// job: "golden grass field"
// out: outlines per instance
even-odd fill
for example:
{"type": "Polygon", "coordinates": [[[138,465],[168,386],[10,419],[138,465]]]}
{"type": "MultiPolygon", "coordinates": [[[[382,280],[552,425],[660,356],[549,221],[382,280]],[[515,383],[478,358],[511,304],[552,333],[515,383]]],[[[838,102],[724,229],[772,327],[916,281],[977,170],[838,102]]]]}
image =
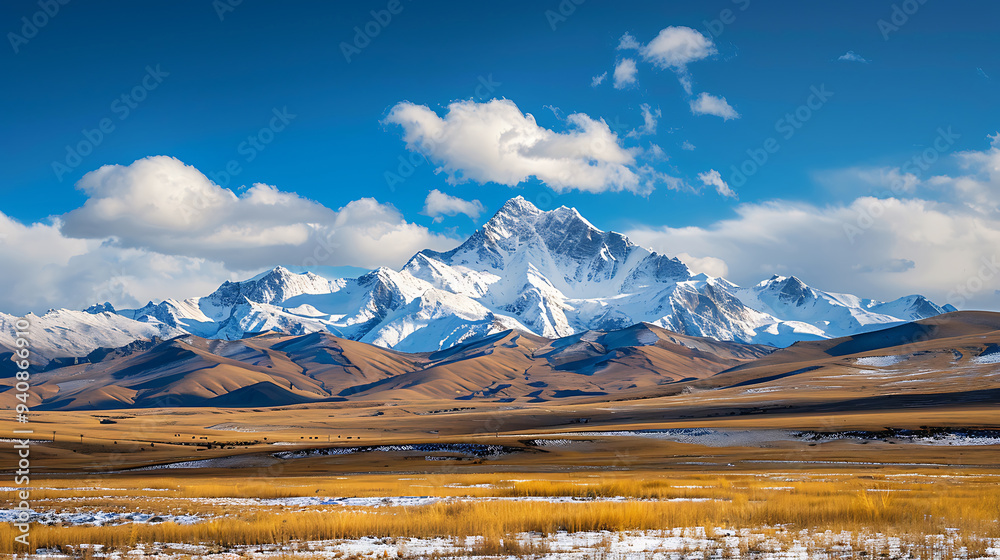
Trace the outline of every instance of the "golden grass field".
{"type": "MultiPolygon", "coordinates": [[[[561,557],[549,548],[555,535],[605,531],[610,540],[635,531],[659,533],[703,528],[710,548],[726,543],[725,530],[752,531],[729,550],[742,557],[764,557],[768,545],[788,550],[797,544],[822,555],[837,546],[814,539],[844,533],[854,552],[877,557],[887,550],[871,544],[872,535],[900,539],[898,553],[923,558],[987,558],[1000,539],[1000,458],[994,445],[952,447],[878,441],[777,441],[714,446],[626,435],[601,436],[608,431],[697,427],[736,430],[875,430],[921,426],[991,428],[1000,425],[1000,412],[989,405],[844,411],[828,414],[776,410],[767,414],[678,418],[672,413],[690,394],[631,401],[509,407],[499,403],[476,403],[457,408],[452,400],[402,404],[348,403],[255,409],[163,409],[92,411],[45,411],[32,413],[33,508],[37,511],[126,511],[162,515],[197,515],[199,523],[127,523],[98,526],[36,524],[31,531],[32,546],[84,557],[95,551],[79,545],[102,545],[120,553],[159,546],[168,557],[203,556],[177,546],[196,544],[252,556],[247,546],[276,546],[272,553],[293,555],[296,547],[328,546],[347,556],[336,547],[365,538],[417,539],[478,537],[443,555],[561,557]],[[410,443],[464,443],[507,446],[515,452],[497,456],[428,461],[421,452],[371,452],[275,459],[274,452],[410,443]],[[279,505],[258,503],[265,498],[441,496],[449,499],[418,506],[279,505]],[[246,462],[189,469],[131,470],[176,462],[222,458],[246,462]],[[565,503],[547,499],[560,495],[590,500],[565,503]],[[562,445],[532,445],[537,438],[561,441],[562,445]],[[547,498],[543,501],[512,500],[519,497],[547,498]],[[947,547],[937,540],[937,535],[948,535],[947,547]]],[[[0,553],[25,552],[11,546],[15,528],[0,523],[0,553]]],[[[0,460],[9,465],[16,461],[12,444],[0,445],[0,460]]],[[[0,420],[0,437],[13,437],[20,425],[0,420]]]]}
{"type": "MultiPolygon", "coordinates": [[[[349,477],[226,478],[209,476],[114,476],[86,482],[103,486],[81,490],[79,479],[41,479],[34,498],[38,506],[68,504],[101,509],[120,508],[161,514],[173,510],[206,516],[207,521],[192,525],[163,524],[102,527],[36,527],[32,533],[35,546],[79,551],[74,545],[95,543],[126,551],[139,543],[211,543],[221,546],[378,537],[454,537],[477,536],[496,542],[525,531],[541,533],[596,531],[668,530],[677,527],[763,528],[791,539],[797,530],[849,532],[859,535],[881,533],[918,539],[956,527],[969,551],[984,551],[989,539],[999,537],[1000,488],[996,475],[908,471],[861,476],[834,472],[778,474],[707,474],[671,475],[659,471],[535,474],[527,478],[498,473],[486,475],[368,475],[349,477]],[[234,506],[222,498],[271,498],[315,495],[338,496],[441,496],[454,498],[420,507],[234,506]],[[628,501],[563,503],[482,500],[488,497],[510,498],[539,496],[622,497],[628,501]]],[[[0,552],[12,553],[13,528],[0,524],[0,552]]]]}
{"type": "MultiPolygon", "coordinates": [[[[658,420],[671,397],[624,402],[537,406],[511,410],[494,403],[438,414],[446,403],[430,402],[383,408],[389,413],[370,417],[371,407],[340,403],[270,409],[119,410],[33,413],[31,424],[40,440],[32,445],[32,459],[43,473],[33,477],[32,506],[39,511],[133,511],[159,515],[198,515],[197,524],[34,525],[31,545],[81,556],[94,551],[79,545],[103,545],[120,552],[155,543],[204,544],[219,552],[249,545],[277,545],[276,554],[318,542],[346,542],[362,538],[481,538],[458,549],[471,556],[544,556],[549,538],[563,530],[575,534],[598,530],[621,536],[629,532],[704,528],[709,542],[725,542],[723,530],[753,530],[737,547],[753,558],[759,541],[790,547],[816,535],[849,533],[855,551],[872,550],[871,535],[894,535],[915,557],[985,557],[1000,535],[1000,459],[994,446],[937,446],[840,440],[811,444],[805,441],[779,441],[761,445],[711,446],[629,436],[595,436],[592,432],[693,427],[744,430],[808,429],[822,431],[922,426],[991,427],[998,425],[996,409],[980,406],[910,410],[848,411],[833,415],[785,414],[658,420]],[[373,452],[274,460],[273,452],[349,446],[431,442],[473,443],[510,446],[520,452],[486,458],[425,461],[422,452],[373,452]],[[306,497],[443,496],[451,499],[421,506],[249,505],[237,500],[306,497]],[[136,467],[224,457],[249,460],[245,466],[135,471],[136,467]],[[577,496],[581,502],[515,501],[514,497],[577,496]],[[950,548],[925,549],[931,536],[949,534],[950,548]],[[566,445],[531,447],[532,437],[562,440],[566,445]],[[571,423],[577,417],[592,418],[586,425],[571,423]],[[549,535],[528,542],[523,535],[549,535]],[[52,429],[57,441],[45,441],[52,429]],[[99,423],[110,416],[117,424],[99,423]]],[[[0,553],[24,552],[12,548],[13,526],[1,524],[0,553]]],[[[0,456],[8,465],[15,460],[11,445],[2,446],[0,456]]],[[[0,436],[7,437],[19,425],[0,421],[0,436]]],[[[814,543],[809,546],[821,552],[829,545],[814,543]]]]}

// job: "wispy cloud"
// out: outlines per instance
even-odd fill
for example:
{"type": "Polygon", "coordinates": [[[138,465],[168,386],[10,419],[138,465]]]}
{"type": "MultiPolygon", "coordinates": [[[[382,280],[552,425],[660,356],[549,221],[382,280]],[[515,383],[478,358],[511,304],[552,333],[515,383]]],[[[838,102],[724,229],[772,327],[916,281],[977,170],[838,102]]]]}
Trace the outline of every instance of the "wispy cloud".
{"type": "Polygon", "coordinates": [[[706,172],[700,173],[697,177],[707,186],[715,186],[716,192],[722,196],[730,198],[737,198],[737,194],[730,187],[722,178],[720,173],[716,170],[713,169],[706,172]]]}
{"type": "Polygon", "coordinates": [[[608,76],[608,72],[607,71],[597,76],[592,77],[591,87],[597,87],[603,83],[608,76]]]}
{"type": "Polygon", "coordinates": [[[693,114],[698,115],[704,114],[717,116],[727,120],[740,118],[740,114],[730,105],[724,97],[717,97],[704,92],[690,101],[690,107],[693,114]]]}
{"type": "Polygon", "coordinates": [[[859,63],[868,64],[870,61],[859,55],[853,51],[849,51],[838,58],[838,61],[855,62],[859,63]]]}
{"type": "Polygon", "coordinates": [[[656,133],[658,121],[662,114],[659,108],[653,110],[649,104],[642,104],[640,108],[642,113],[644,123],[643,126],[629,132],[626,137],[637,138],[646,135],[653,135],[656,133]]]}
{"type": "Polygon", "coordinates": [[[653,160],[664,160],[668,159],[668,157],[663,149],[659,145],[655,144],[651,144],[649,148],[646,151],[646,157],[653,160]]]}
{"type": "Polygon", "coordinates": [[[641,44],[630,33],[626,32],[621,36],[617,50],[638,50],[641,48],[641,44]]]}

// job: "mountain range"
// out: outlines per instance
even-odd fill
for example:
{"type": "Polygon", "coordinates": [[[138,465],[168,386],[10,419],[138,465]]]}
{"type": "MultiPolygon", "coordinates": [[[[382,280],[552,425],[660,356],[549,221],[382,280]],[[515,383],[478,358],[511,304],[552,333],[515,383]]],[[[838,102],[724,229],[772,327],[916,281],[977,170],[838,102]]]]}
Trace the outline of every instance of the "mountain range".
{"type": "Polygon", "coordinates": [[[232,341],[184,335],[168,340],[137,341],[120,348],[96,350],[78,360],[33,375],[33,390],[42,401],[38,409],[95,409],[209,406],[215,407],[278,406],[313,402],[332,402],[361,399],[414,401],[428,399],[465,401],[544,402],[569,399],[638,396],[670,383],[700,379],[771,353],[774,348],[682,336],[651,325],[642,324],[610,333],[590,331],[554,340],[509,330],[434,352],[406,353],[339,338],[323,331],[301,335],[269,333],[232,341]]]}
{"type": "MultiPolygon", "coordinates": [[[[318,332],[298,335],[270,332],[232,341],[183,335],[167,340],[136,341],[122,347],[98,349],[71,362],[55,360],[49,369],[32,374],[32,391],[40,400],[34,410],[172,409],[198,407],[204,410],[305,406],[368,407],[368,416],[450,413],[479,410],[485,405],[548,413],[550,406],[569,405],[562,414],[581,406],[606,420],[626,411],[678,418],[719,415],[913,408],[973,407],[997,400],[1000,356],[1000,313],[957,312],[853,336],[796,343],[785,349],[681,335],[644,322],[615,331],[588,331],[553,340],[508,329],[434,352],[406,353],[318,332]]],[[[17,405],[13,375],[0,379],[0,408],[17,405]]]]}
{"type": "MultiPolygon", "coordinates": [[[[571,207],[542,211],[520,196],[508,201],[490,220],[456,248],[446,252],[419,251],[399,271],[381,267],[356,278],[328,279],[310,272],[298,274],[280,266],[245,281],[225,283],[208,296],[148,303],[139,309],[116,309],[108,302],[83,311],[57,310],[32,317],[32,342],[39,367],[68,365],[101,348],[123,348],[136,341],[167,340],[181,336],[234,341],[269,332],[295,336],[317,333],[406,353],[432,353],[513,332],[521,336],[553,340],[591,332],[613,332],[643,323],[684,336],[783,347],[795,342],[853,335],[938,315],[955,309],[938,306],[920,294],[883,302],[813,289],[795,277],[774,276],[750,287],[741,287],[726,280],[694,273],[681,261],[638,246],[620,233],[599,230],[571,207]]],[[[0,313],[0,347],[12,348],[15,317],[0,313]]]]}

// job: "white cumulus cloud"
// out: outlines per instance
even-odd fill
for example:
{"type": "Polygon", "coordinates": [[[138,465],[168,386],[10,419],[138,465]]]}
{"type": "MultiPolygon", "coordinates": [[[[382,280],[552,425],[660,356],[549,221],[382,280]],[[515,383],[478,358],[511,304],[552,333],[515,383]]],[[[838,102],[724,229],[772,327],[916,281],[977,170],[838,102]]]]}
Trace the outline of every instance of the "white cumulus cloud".
{"type": "Polygon", "coordinates": [[[661,30],[655,38],[640,49],[642,56],[661,68],[682,69],[692,62],[703,59],[717,53],[714,43],[710,38],[691,28],[682,26],[672,26],[661,30]]]}
{"type": "Polygon", "coordinates": [[[637,242],[665,252],[679,248],[698,258],[717,258],[728,266],[731,281],[749,286],[773,274],[795,275],[816,288],[887,300],[915,293],[926,295],[939,304],[950,303],[960,308],[998,309],[1000,298],[992,289],[1000,277],[1000,220],[985,217],[971,209],[919,199],[860,197],[848,204],[821,207],[785,201],[738,205],[736,218],[721,220],[704,227],[661,228],[639,227],[625,233],[637,242]]]}
{"type": "Polygon", "coordinates": [[[168,255],[205,259],[222,263],[234,270],[244,270],[280,264],[298,264],[311,258],[314,253],[330,250],[334,253],[332,265],[378,266],[389,263],[400,263],[427,244],[443,248],[452,244],[454,240],[430,233],[427,229],[405,221],[397,210],[372,199],[356,200],[337,210],[269,185],[256,184],[239,196],[215,184],[197,169],[171,157],[155,156],[138,160],[130,165],[107,165],[85,175],[76,185],[89,197],[83,205],[62,217],[61,233],[69,237],[83,239],[102,239],[121,248],[141,249],[168,255]]]}
{"type": "Polygon", "coordinates": [[[639,51],[643,58],[660,68],[673,70],[678,76],[687,94],[691,96],[692,90],[691,78],[687,70],[687,64],[715,55],[717,51],[712,39],[692,28],[681,26],[671,26],[661,30],[655,38],[647,44],[641,47],[639,51]]]}
{"type": "Polygon", "coordinates": [[[81,309],[98,302],[110,301],[117,307],[139,306],[152,299],[203,295],[215,289],[222,281],[234,279],[232,272],[220,263],[194,258],[166,255],[141,249],[126,249],[99,239],[77,239],[64,236],[60,230],[62,223],[59,219],[26,225],[0,212],[0,259],[8,270],[17,270],[16,274],[0,274],[0,311],[21,315],[30,312],[41,313],[48,309],[65,307],[81,309]]]}
{"type": "Polygon", "coordinates": [[[453,185],[469,181],[516,186],[533,176],[559,192],[574,189],[587,192],[626,191],[649,193],[655,185],[641,175],[635,165],[634,150],[624,148],[604,120],[596,120],[581,112],[566,116],[567,131],[559,132],[539,126],[531,114],[525,114],[509,99],[494,100],[481,103],[469,100],[450,103],[443,118],[426,106],[402,101],[391,109],[384,122],[402,126],[407,149],[420,153],[439,165],[436,171],[447,175],[447,181],[453,185]]]}
{"type": "Polygon", "coordinates": [[[435,222],[441,221],[443,216],[455,216],[459,214],[464,214],[475,220],[485,211],[484,205],[478,200],[469,201],[458,197],[449,195],[437,189],[433,189],[426,197],[424,207],[422,213],[428,216],[435,218],[435,222]]]}
{"type": "Polygon", "coordinates": [[[0,275],[0,310],[19,314],[59,307],[79,308],[108,300],[118,308],[140,306],[153,299],[189,297],[208,294],[224,281],[243,279],[278,264],[299,267],[372,266],[400,266],[414,253],[427,247],[445,251],[459,242],[405,221],[397,209],[368,198],[357,199],[336,210],[269,185],[257,184],[239,196],[215,184],[196,169],[168,156],[152,156],[127,165],[107,165],[84,176],[77,185],[88,197],[82,207],[45,222],[24,224],[0,212],[0,262],[19,273],[0,275]]]}

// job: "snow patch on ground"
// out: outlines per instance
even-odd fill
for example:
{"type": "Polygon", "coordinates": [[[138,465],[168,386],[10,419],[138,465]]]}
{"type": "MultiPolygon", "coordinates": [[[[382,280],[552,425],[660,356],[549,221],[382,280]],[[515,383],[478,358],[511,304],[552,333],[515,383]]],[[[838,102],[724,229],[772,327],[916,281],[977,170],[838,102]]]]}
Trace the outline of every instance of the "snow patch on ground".
{"type": "Polygon", "coordinates": [[[309,506],[330,505],[352,507],[386,507],[405,506],[410,507],[428,505],[441,501],[442,497],[422,496],[397,496],[393,497],[353,497],[337,498],[315,497],[296,497],[252,500],[260,505],[271,506],[297,506],[302,507],[309,506]]]}
{"type": "Polygon", "coordinates": [[[305,507],[329,505],[351,507],[387,507],[406,506],[410,507],[428,505],[439,502],[464,502],[469,501],[566,503],[597,502],[661,501],[680,502],[694,502],[715,501],[708,498],[674,498],[666,500],[646,500],[632,497],[618,496],[597,497],[587,496],[553,496],[483,497],[468,498],[462,497],[405,496],[393,497],[365,497],[343,498],[311,497],[299,497],[268,499],[241,499],[240,505],[293,506],[305,507]]]}
{"type": "MultiPolygon", "coordinates": [[[[469,502],[564,503],[597,503],[656,502],[699,502],[720,501],[710,498],[673,498],[662,500],[617,496],[514,496],[510,497],[492,496],[485,497],[393,496],[371,497],[339,497],[304,496],[279,498],[159,498],[163,500],[175,500],[186,503],[237,508],[274,506],[304,508],[327,506],[350,508],[419,507],[442,502],[448,503],[469,502]]],[[[216,516],[158,514],[132,512],[78,511],[40,511],[28,510],[29,522],[47,525],[90,526],[118,525],[127,523],[150,524],[169,522],[180,524],[194,524],[210,520],[216,516]]],[[[0,522],[24,522],[19,519],[20,509],[0,509],[0,522]]],[[[80,502],[86,499],[66,497],[67,501],[80,502]]],[[[106,501],[113,497],[105,496],[97,499],[106,501]]]]}
{"type": "Polygon", "coordinates": [[[991,353],[978,356],[972,358],[971,361],[976,364],[1000,364],[1000,351],[996,351],[991,353]]]}
{"type": "MultiPolygon", "coordinates": [[[[179,524],[193,524],[201,522],[202,518],[196,515],[158,515],[134,512],[59,512],[51,511],[37,512],[33,510],[28,510],[29,517],[28,522],[46,525],[64,524],[71,525],[91,525],[95,526],[114,525],[129,523],[152,524],[168,522],[179,524]]],[[[22,511],[14,509],[0,509],[0,522],[11,523],[23,523],[22,511]]]]}
{"type": "Polygon", "coordinates": [[[933,446],[979,446],[1000,445],[1000,432],[993,430],[968,431],[956,430],[951,432],[925,433],[902,431],[891,433],[878,433],[858,431],[834,432],[829,433],[799,432],[794,435],[798,438],[821,443],[842,440],[851,440],[861,442],[869,441],[906,443],[933,446]]]}
{"type": "Polygon", "coordinates": [[[242,432],[249,433],[267,431],[272,431],[289,430],[302,428],[301,426],[283,425],[256,425],[252,426],[236,423],[223,423],[205,427],[205,429],[212,430],[225,431],[242,432]]]}
{"type": "Polygon", "coordinates": [[[266,467],[276,462],[276,460],[270,457],[255,455],[239,455],[237,456],[178,462],[137,468],[132,470],[140,471],[145,470],[176,469],[205,468],[233,468],[256,467],[266,467]]]}
{"type": "MultiPolygon", "coordinates": [[[[774,429],[742,430],[697,428],[682,428],[680,429],[565,432],[546,434],[527,434],[528,437],[538,437],[543,435],[554,438],[580,437],[601,438],[635,437],[657,439],[713,447],[768,447],[783,442],[808,440],[820,443],[848,439],[875,441],[893,441],[898,443],[924,445],[975,446],[1000,444],[1000,432],[990,431],[964,431],[960,430],[938,433],[925,437],[919,434],[896,433],[882,437],[876,434],[859,432],[842,432],[820,433],[774,429]]],[[[582,440],[560,439],[545,440],[536,438],[532,443],[537,446],[546,441],[560,442],[554,445],[571,445],[582,440]]]]}
{"type": "MultiPolygon", "coordinates": [[[[607,531],[561,532],[548,535],[524,533],[513,536],[522,547],[539,551],[525,556],[555,560],[582,560],[594,558],[613,558],[619,560],[677,560],[711,558],[757,558],[771,560],[802,560],[865,557],[884,558],[911,558],[928,556],[935,558],[965,558],[969,556],[963,537],[958,531],[950,530],[912,542],[901,537],[872,533],[791,531],[781,527],[744,528],[738,529],[715,528],[710,532],[703,527],[684,527],[653,531],[611,532],[607,531]]],[[[401,538],[365,537],[353,539],[298,542],[281,545],[243,545],[229,548],[221,555],[215,546],[157,542],[152,545],[138,545],[127,553],[128,558],[256,558],[276,558],[290,553],[315,558],[412,558],[451,557],[514,560],[518,556],[506,554],[488,556],[476,553],[476,548],[484,543],[482,536],[444,538],[401,538]]],[[[986,538],[985,558],[1000,558],[1000,539],[986,538]]],[[[47,557],[68,557],[45,551],[39,551],[47,557]]]]}
{"type": "MultiPolygon", "coordinates": [[[[273,456],[280,459],[293,459],[320,456],[340,455],[375,452],[412,452],[435,453],[455,453],[475,457],[494,457],[518,451],[517,449],[498,445],[470,444],[465,443],[443,444],[408,444],[371,446],[337,447],[289,451],[274,453],[273,456]]],[[[449,457],[437,456],[438,461],[449,457]]]]}
{"type": "MultiPolygon", "coordinates": [[[[795,432],[787,430],[733,430],[698,428],[679,428],[681,429],[599,431],[553,433],[544,435],[555,437],[575,436],[580,437],[636,437],[667,440],[676,442],[703,445],[713,447],[766,447],[776,442],[795,440],[795,432]]],[[[536,437],[544,434],[531,434],[536,437]]]]}
{"type": "Polygon", "coordinates": [[[741,394],[757,394],[774,392],[783,390],[783,387],[764,387],[760,388],[755,388],[746,390],[741,394]]]}
{"type": "Polygon", "coordinates": [[[856,361],[857,364],[862,366],[879,367],[887,367],[895,365],[904,361],[910,356],[890,355],[888,356],[874,356],[858,358],[856,361]]]}
{"type": "Polygon", "coordinates": [[[564,446],[571,445],[578,442],[580,440],[560,439],[536,439],[531,441],[531,445],[542,447],[550,446],[555,447],[560,447],[564,446]]]}
{"type": "Polygon", "coordinates": [[[1000,445],[1000,437],[986,437],[962,434],[949,434],[940,436],[913,438],[912,442],[926,445],[949,446],[975,446],[1000,445]]]}

